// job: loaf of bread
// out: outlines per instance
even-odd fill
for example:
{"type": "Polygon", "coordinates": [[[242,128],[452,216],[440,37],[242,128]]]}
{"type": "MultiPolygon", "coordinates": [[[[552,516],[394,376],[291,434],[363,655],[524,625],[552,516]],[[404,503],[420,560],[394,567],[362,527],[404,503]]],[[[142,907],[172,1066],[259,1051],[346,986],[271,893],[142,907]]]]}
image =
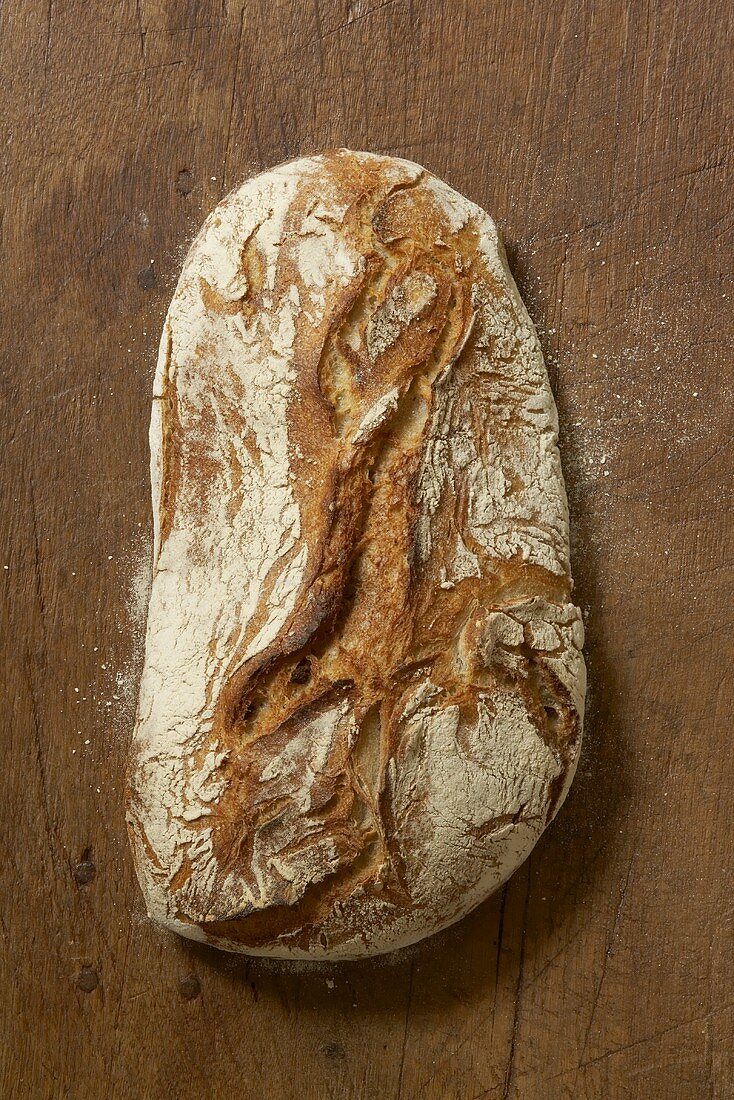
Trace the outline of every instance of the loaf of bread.
{"type": "Polygon", "coordinates": [[[144,666],[128,781],[128,823],[136,867],[151,918],[182,934],[232,951],[291,958],[354,958],[408,945],[456,921],[483,900],[524,860],[567,794],[580,748],[585,682],[582,621],[571,599],[567,505],[557,446],[557,415],[537,339],[489,216],[422,168],[404,160],[342,150],[289,162],[244,183],[214,210],[189,251],[166,321],[155,382],[150,434],[155,544],[144,666]]]}

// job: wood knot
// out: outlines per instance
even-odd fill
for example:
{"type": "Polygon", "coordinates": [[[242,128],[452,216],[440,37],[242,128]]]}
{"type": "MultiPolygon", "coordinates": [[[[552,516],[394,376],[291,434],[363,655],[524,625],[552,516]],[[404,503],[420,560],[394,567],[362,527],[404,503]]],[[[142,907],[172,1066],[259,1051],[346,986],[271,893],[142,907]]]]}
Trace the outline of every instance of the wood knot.
{"type": "Polygon", "coordinates": [[[137,275],[137,281],[142,290],[149,290],[154,288],[157,284],[157,279],[152,261],[149,265],[139,271],[137,275]]]}
{"type": "Polygon", "coordinates": [[[190,1001],[196,999],[201,992],[201,985],[199,979],[193,974],[188,974],[179,980],[178,986],[180,994],[185,1000],[190,1001]]]}
{"type": "Polygon", "coordinates": [[[192,175],[188,169],[182,169],[178,174],[175,187],[178,193],[184,196],[189,195],[193,189],[194,185],[192,175]]]}
{"type": "Polygon", "coordinates": [[[78,988],[83,991],[88,993],[93,991],[99,986],[99,977],[97,971],[93,967],[83,966],[79,972],[76,983],[78,988]]]}
{"type": "Polygon", "coordinates": [[[91,856],[90,849],[83,853],[81,860],[74,866],[72,873],[73,877],[77,884],[82,886],[90,884],[94,879],[96,875],[96,866],[91,856]]]}
{"type": "Polygon", "coordinates": [[[321,1049],[324,1055],[331,1060],[346,1059],[346,1053],[342,1044],[335,1040],[331,1040],[322,1044],[321,1049]]]}

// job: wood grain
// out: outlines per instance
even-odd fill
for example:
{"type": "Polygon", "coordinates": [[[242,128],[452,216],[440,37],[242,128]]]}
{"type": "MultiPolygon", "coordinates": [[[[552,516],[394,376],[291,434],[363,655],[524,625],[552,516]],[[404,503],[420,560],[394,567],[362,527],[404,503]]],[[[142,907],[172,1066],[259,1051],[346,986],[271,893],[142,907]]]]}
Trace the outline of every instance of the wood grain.
{"type": "Polygon", "coordinates": [[[2,6],[3,457],[0,562],[4,751],[2,815],[2,1097],[95,1098],[345,1097],[444,1100],[651,1097],[669,1100],[731,1096],[734,1062],[732,630],[734,527],[732,520],[732,353],[731,6],[720,0],[481,4],[422,0],[265,2],[10,0],[2,6]],[[563,453],[572,510],[577,596],[587,615],[590,696],[585,751],[575,786],[557,821],[507,887],[452,931],[387,961],[308,968],[237,960],[157,932],[144,918],[124,834],[121,787],[142,650],[136,604],[150,551],[147,421],[157,338],[184,251],[205,214],[243,176],[292,156],[338,145],[388,152],[420,161],[495,215],[547,354],[563,426],[563,453]]]}

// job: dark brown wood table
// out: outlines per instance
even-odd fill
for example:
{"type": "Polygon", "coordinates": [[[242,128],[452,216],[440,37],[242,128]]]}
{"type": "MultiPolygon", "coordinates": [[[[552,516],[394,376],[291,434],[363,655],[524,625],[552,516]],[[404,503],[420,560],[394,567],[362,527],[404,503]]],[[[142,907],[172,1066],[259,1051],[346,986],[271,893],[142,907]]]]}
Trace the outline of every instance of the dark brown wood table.
{"type": "Polygon", "coordinates": [[[1,524],[3,793],[0,808],[2,895],[2,1098],[427,1098],[726,1098],[734,1096],[734,838],[732,337],[732,7],[721,0],[488,4],[410,0],[188,1],[7,0],[2,6],[2,471],[1,524]],[[290,966],[227,956],[157,931],[144,916],[123,827],[122,781],[142,654],[142,622],[151,535],[147,439],[152,374],[160,328],[185,249],[207,211],[244,176],[295,155],[341,145],[401,155],[421,162],[494,214],[504,234],[514,272],[541,334],[561,417],[563,455],[572,513],[577,594],[587,622],[590,687],[584,756],[571,797],[531,857],[501,892],[451,931],[393,958],[341,966],[290,966]]]}

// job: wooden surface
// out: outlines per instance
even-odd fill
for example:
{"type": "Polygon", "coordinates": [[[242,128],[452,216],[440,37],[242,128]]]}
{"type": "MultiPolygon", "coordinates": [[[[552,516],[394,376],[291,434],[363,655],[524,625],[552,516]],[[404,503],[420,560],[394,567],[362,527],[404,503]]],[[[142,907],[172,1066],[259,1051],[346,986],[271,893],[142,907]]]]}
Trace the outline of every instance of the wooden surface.
{"type": "Polygon", "coordinates": [[[3,792],[1,806],[3,1097],[140,1098],[532,1098],[725,1098],[734,1095],[732,616],[733,595],[731,227],[731,5],[721,0],[491,4],[409,0],[210,2],[8,0],[2,7],[2,498],[3,792]],[[494,214],[545,348],[561,415],[563,454],[572,512],[577,595],[588,620],[589,710],[583,762],[567,804],[532,856],[501,893],[448,933],[387,961],[299,968],[231,958],[160,933],[145,919],[123,830],[122,775],[141,660],[140,612],[150,545],[147,427],[156,343],[183,253],[205,214],[243,176],[297,154],[343,144],[417,159],[494,214]]]}

